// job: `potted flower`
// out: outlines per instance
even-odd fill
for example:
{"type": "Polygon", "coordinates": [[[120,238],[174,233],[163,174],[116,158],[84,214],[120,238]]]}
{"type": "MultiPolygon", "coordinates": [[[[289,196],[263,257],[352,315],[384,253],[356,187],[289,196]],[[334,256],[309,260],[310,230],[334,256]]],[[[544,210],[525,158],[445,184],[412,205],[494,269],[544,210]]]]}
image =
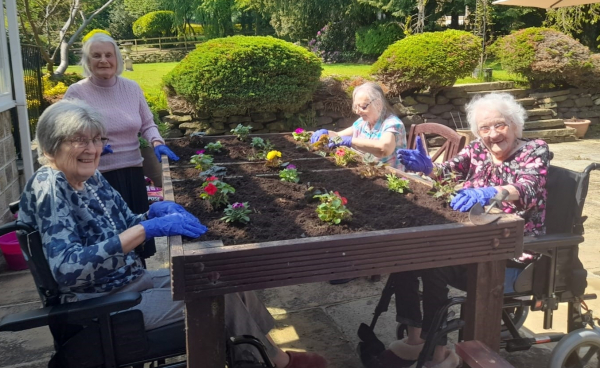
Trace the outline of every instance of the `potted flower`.
{"type": "Polygon", "coordinates": [[[584,138],[585,134],[586,133],[591,122],[590,120],[586,119],[578,119],[574,117],[570,118],[572,119],[565,119],[564,122],[565,126],[573,128],[576,130],[575,134],[579,139],[584,138]]]}
{"type": "Polygon", "coordinates": [[[214,210],[229,204],[229,200],[228,195],[235,193],[235,189],[228,184],[220,180],[216,176],[211,176],[205,180],[201,187],[202,191],[200,198],[208,200],[214,210]]]}

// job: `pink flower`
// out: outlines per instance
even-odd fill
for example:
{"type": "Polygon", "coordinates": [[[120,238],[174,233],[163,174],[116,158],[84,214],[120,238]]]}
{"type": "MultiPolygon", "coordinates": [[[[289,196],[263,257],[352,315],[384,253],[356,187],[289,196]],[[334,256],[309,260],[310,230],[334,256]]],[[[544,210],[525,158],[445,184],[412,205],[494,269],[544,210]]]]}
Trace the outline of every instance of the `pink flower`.
{"type": "Polygon", "coordinates": [[[339,150],[338,150],[334,153],[338,156],[343,156],[345,155],[345,151],[341,149],[339,150]]]}
{"type": "Polygon", "coordinates": [[[196,151],[196,153],[197,155],[204,154],[205,150],[198,150],[200,151],[196,151]]]}
{"type": "Polygon", "coordinates": [[[304,132],[305,130],[302,128],[298,128],[294,131],[296,134],[300,134],[304,132]]]}
{"type": "Polygon", "coordinates": [[[207,194],[211,196],[215,194],[218,190],[218,189],[214,184],[210,183],[204,188],[204,190],[207,194]]]}
{"type": "Polygon", "coordinates": [[[244,207],[243,203],[242,203],[237,202],[232,205],[233,210],[234,209],[239,209],[244,208],[244,207]]]}
{"type": "Polygon", "coordinates": [[[285,168],[291,170],[296,169],[296,166],[292,164],[289,165],[285,168]]]}

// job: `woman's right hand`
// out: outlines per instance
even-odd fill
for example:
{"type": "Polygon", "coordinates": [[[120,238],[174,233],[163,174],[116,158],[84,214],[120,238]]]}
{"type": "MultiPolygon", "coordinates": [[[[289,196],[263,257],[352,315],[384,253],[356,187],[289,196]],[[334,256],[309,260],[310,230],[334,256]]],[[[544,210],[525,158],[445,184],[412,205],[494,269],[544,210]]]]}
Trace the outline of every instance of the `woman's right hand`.
{"type": "Polygon", "coordinates": [[[417,172],[422,172],[428,175],[432,172],[433,168],[433,164],[424,147],[421,141],[420,136],[416,136],[416,144],[417,148],[415,150],[409,149],[401,149],[397,150],[397,159],[404,165],[407,170],[417,172]]]}
{"type": "Polygon", "coordinates": [[[329,135],[328,130],[326,129],[319,129],[313,133],[310,139],[310,143],[313,144],[317,142],[322,135],[329,135]]]}
{"type": "Polygon", "coordinates": [[[183,213],[174,213],[167,215],[140,222],[145,231],[145,239],[148,240],[155,237],[178,235],[182,235],[192,238],[197,238],[207,231],[207,227],[201,224],[199,220],[188,212],[183,213]]]}

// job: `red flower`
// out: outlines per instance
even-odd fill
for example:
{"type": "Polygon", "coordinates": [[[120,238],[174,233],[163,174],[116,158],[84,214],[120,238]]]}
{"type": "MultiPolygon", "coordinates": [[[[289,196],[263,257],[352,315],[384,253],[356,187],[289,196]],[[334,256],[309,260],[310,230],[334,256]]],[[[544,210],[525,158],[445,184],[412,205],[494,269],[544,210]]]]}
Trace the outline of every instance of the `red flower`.
{"type": "Polygon", "coordinates": [[[211,196],[215,194],[218,190],[218,189],[214,184],[210,183],[204,188],[204,190],[207,194],[211,196]]]}
{"type": "Polygon", "coordinates": [[[206,180],[207,182],[211,182],[219,179],[215,176],[210,176],[212,177],[208,177],[206,180]]]}
{"type": "Polygon", "coordinates": [[[348,201],[347,200],[345,197],[340,197],[342,201],[342,204],[345,205],[346,205],[348,201]]]}
{"type": "Polygon", "coordinates": [[[343,156],[345,155],[345,151],[342,149],[337,150],[335,153],[337,156],[343,156]]]}

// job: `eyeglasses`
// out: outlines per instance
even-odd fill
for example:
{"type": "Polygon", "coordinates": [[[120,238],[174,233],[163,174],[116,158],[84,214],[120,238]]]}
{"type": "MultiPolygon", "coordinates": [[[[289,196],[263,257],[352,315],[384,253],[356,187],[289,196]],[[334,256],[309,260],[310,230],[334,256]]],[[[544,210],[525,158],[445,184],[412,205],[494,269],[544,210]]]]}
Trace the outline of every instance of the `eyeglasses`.
{"type": "Polygon", "coordinates": [[[373,100],[368,103],[364,105],[355,105],[355,110],[356,112],[361,111],[366,111],[367,109],[373,101],[373,100]]]}
{"type": "Polygon", "coordinates": [[[91,138],[91,139],[83,137],[76,137],[68,140],[74,148],[87,148],[87,147],[91,141],[95,147],[105,147],[107,144],[109,139],[108,138],[100,137],[91,138]]]}
{"type": "Polygon", "coordinates": [[[483,134],[489,134],[492,128],[497,132],[503,133],[507,130],[508,124],[504,123],[498,123],[491,126],[482,126],[478,127],[478,131],[483,134]]]}

